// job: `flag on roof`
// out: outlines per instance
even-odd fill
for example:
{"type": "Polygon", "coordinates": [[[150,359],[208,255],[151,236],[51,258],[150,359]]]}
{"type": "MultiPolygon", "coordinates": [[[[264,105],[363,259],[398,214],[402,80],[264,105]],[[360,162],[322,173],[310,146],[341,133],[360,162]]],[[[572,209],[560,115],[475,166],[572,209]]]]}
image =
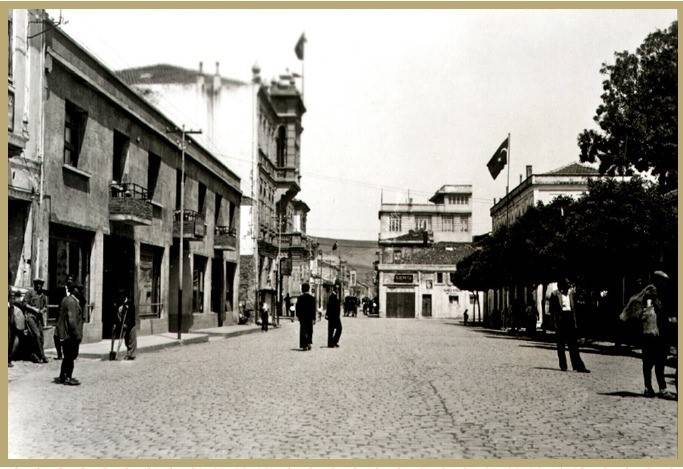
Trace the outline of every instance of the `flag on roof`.
{"type": "Polygon", "coordinates": [[[295,53],[297,57],[300,61],[304,59],[304,45],[307,41],[305,35],[305,33],[302,33],[300,37],[295,46],[295,53]]]}
{"type": "Polygon", "coordinates": [[[509,137],[507,137],[501,144],[487,164],[488,169],[490,173],[494,180],[506,165],[508,161],[509,145],[509,137]]]}

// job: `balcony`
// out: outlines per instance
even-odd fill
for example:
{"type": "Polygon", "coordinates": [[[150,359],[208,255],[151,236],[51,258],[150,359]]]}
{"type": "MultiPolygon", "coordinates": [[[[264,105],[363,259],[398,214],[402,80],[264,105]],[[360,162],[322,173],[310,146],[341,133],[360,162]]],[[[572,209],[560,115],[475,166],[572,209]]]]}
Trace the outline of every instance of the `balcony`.
{"type": "Polygon", "coordinates": [[[206,233],[206,227],[203,215],[198,212],[186,209],[181,217],[181,211],[177,209],[174,213],[173,236],[175,239],[180,237],[181,218],[182,218],[183,239],[196,240],[203,238],[206,233]]]}
{"type": "Polygon", "coordinates": [[[310,250],[310,244],[306,235],[306,234],[299,232],[293,232],[289,233],[283,233],[281,236],[281,248],[284,249],[297,249],[310,250]]]}
{"type": "Polygon", "coordinates": [[[236,250],[237,244],[236,231],[234,227],[224,226],[216,226],[214,230],[214,249],[218,250],[222,250],[229,251],[236,250]]]}
{"type": "Polygon", "coordinates": [[[132,183],[118,183],[114,182],[110,186],[109,217],[110,221],[114,222],[118,222],[130,225],[151,225],[153,217],[153,208],[146,189],[139,185],[132,183]]]}

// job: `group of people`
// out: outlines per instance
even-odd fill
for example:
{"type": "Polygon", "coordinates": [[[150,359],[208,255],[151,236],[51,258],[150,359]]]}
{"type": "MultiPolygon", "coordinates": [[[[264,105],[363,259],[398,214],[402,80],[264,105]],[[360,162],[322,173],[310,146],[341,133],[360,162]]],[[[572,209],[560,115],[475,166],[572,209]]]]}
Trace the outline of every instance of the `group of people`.
{"type": "MultiPolygon", "coordinates": [[[[642,343],[642,369],[645,389],[643,393],[645,397],[653,397],[657,396],[652,385],[652,370],[654,366],[660,397],[668,398],[673,397],[668,390],[664,374],[664,370],[669,350],[669,342],[668,333],[677,321],[672,309],[673,305],[664,300],[668,288],[669,278],[667,274],[661,271],[655,271],[652,276],[652,281],[628,301],[620,316],[621,321],[634,325],[638,330],[642,343]]],[[[577,341],[578,336],[575,309],[574,291],[565,277],[558,281],[558,288],[549,297],[549,311],[555,326],[559,366],[562,371],[568,370],[565,349],[569,350],[570,362],[573,370],[582,373],[590,373],[580,356],[577,341]]]]}
{"type": "MultiPolygon", "coordinates": [[[[8,366],[13,367],[12,360],[21,348],[34,363],[48,363],[44,348],[44,329],[47,322],[48,306],[48,298],[43,288],[44,280],[36,277],[33,282],[33,290],[27,292],[22,299],[20,290],[10,290],[8,309],[8,366]]],[[[78,356],[83,334],[83,325],[86,320],[86,309],[83,285],[69,274],[63,287],[53,338],[58,361],[62,359],[59,376],[53,380],[60,384],[75,386],[81,383],[73,377],[74,363],[78,356]]],[[[125,341],[127,350],[126,359],[130,360],[135,359],[137,344],[135,323],[136,319],[132,300],[124,289],[120,289],[114,305],[114,323],[112,333],[112,340],[117,337],[125,341]]]]}
{"type": "MultiPolygon", "coordinates": [[[[316,321],[316,300],[314,296],[310,294],[310,285],[304,282],[301,287],[302,295],[298,298],[295,308],[296,316],[300,324],[300,328],[299,345],[302,351],[311,351],[313,340],[313,326],[316,321]]],[[[339,342],[342,331],[340,302],[335,289],[332,289],[328,298],[326,313],[325,318],[328,322],[328,334],[327,347],[332,348],[339,347],[339,342]]]]}

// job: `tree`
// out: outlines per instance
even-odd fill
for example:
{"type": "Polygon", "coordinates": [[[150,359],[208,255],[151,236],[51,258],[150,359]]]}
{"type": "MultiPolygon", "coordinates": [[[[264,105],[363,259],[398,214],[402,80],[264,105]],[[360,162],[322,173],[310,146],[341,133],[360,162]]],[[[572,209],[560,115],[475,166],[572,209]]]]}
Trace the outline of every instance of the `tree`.
{"type": "Polygon", "coordinates": [[[669,28],[650,33],[634,54],[624,51],[615,53],[615,63],[611,65],[603,63],[600,73],[608,77],[603,82],[602,103],[598,106],[594,119],[601,131],[585,129],[578,137],[581,162],[599,162],[599,172],[604,175],[632,175],[634,171],[643,172],[651,171],[658,181],[662,192],[677,188],[677,21],[673,21],[669,28]]]}

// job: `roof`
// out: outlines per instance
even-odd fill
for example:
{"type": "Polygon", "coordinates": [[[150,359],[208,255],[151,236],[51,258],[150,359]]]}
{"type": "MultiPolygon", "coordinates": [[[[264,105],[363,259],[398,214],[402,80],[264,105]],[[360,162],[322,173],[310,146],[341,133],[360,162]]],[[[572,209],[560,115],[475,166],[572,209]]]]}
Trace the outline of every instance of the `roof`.
{"type": "MultiPolygon", "coordinates": [[[[130,68],[117,71],[116,73],[122,80],[128,84],[160,84],[183,83],[195,83],[197,79],[200,75],[206,78],[213,78],[214,74],[201,73],[197,70],[190,69],[170,64],[157,64],[145,66],[130,68]]],[[[221,77],[223,85],[242,86],[248,84],[239,80],[223,77],[221,77]]]]}
{"type": "Polygon", "coordinates": [[[292,203],[295,208],[300,209],[306,212],[310,212],[310,207],[303,201],[299,199],[294,199],[293,198],[292,203]]]}
{"type": "Polygon", "coordinates": [[[548,175],[599,175],[599,171],[596,169],[589,166],[578,164],[580,163],[572,163],[543,174],[548,175]]]}
{"type": "Polygon", "coordinates": [[[399,261],[393,264],[409,264],[432,265],[454,265],[456,264],[474,251],[474,249],[470,243],[437,243],[431,246],[420,249],[414,249],[411,253],[401,257],[399,261]]]}
{"type": "Polygon", "coordinates": [[[447,184],[442,186],[436,192],[429,200],[429,201],[434,203],[442,197],[447,194],[472,194],[472,184],[463,184],[457,185],[451,184],[447,184]]]}
{"type": "Polygon", "coordinates": [[[423,244],[427,241],[433,240],[433,238],[428,231],[420,230],[409,230],[409,232],[392,238],[382,239],[378,240],[380,244],[396,244],[394,243],[403,244],[423,244]],[[428,237],[425,241],[425,234],[428,237]]]}

